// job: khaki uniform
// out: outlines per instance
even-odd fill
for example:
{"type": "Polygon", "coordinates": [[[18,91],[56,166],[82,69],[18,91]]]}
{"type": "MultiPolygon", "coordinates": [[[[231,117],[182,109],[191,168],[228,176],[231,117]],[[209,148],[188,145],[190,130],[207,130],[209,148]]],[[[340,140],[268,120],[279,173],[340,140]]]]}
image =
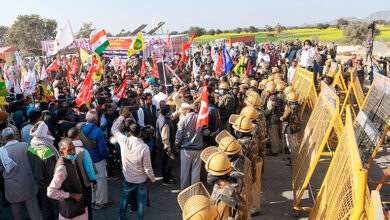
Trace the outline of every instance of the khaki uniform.
{"type": "Polygon", "coordinates": [[[221,120],[223,129],[225,129],[230,132],[231,132],[231,127],[228,121],[231,114],[234,114],[234,111],[235,109],[233,97],[229,94],[225,94],[219,99],[218,103],[218,107],[219,113],[221,120]]]}
{"type": "Polygon", "coordinates": [[[243,212],[244,212],[246,216],[250,216],[250,209],[249,209],[252,199],[251,195],[252,195],[251,191],[252,179],[251,166],[251,162],[246,156],[239,154],[237,155],[229,156],[229,159],[231,163],[232,169],[230,176],[236,179],[240,184],[242,186],[241,191],[241,195],[243,202],[243,206],[240,207],[244,208],[243,212]]]}
{"type": "Polygon", "coordinates": [[[291,128],[293,122],[290,120],[292,115],[295,114],[299,114],[299,107],[297,102],[295,103],[290,105],[290,104],[286,106],[284,113],[282,117],[284,121],[287,125],[285,131],[283,131],[286,138],[286,142],[287,146],[289,149],[292,156],[294,155],[295,151],[298,146],[298,135],[299,131],[292,131],[291,128]]]}
{"type": "Polygon", "coordinates": [[[215,201],[215,204],[220,215],[222,220],[228,217],[232,217],[237,220],[245,220],[250,218],[250,216],[246,216],[245,209],[245,203],[242,198],[240,194],[241,194],[240,190],[241,186],[237,183],[228,182],[221,186],[216,183],[215,184],[211,195],[211,199],[215,201]]]}
{"type": "Polygon", "coordinates": [[[272,94],[267,100],[267,102],[265,108],[265,114],[267,118],[268,124],[268,136],[270,137],[271,147],[271,152],[275,154],[280,152],[280,135],[279,135],[281,127],[281,123],[280,118],[282,115],[283,109],[282,102],[279,97],[275,94],[272,94]]]}
{"type": "MultiPolygon", "coordinates": [[[[259,149],[260,142],[258,139],[258,135],[260,135],[259,131],[260,129],[258,125],[254,123],[254,128],[251,135],[247,135],[237,140],[243,149],[245,154],[251,162],[251,175],[252,177],[250,181],[251,187],[251,195],[250,212],[253,213],[260,211],[260,198],[261,200],[260,193],[260,179],[258,167],[259,164],[262,160],[258,153],[259,149]]],[[[261,174],[261,167],[260,172],[261,174]]]]}
{"type": "Polygon", "coordinates": [[[362,89],[363,87],[364,82],[364,78],[365,72],[364,74],[364,69],[363,65],[355,64],[357,69],[357,78],[358,76],[362,89]]]}

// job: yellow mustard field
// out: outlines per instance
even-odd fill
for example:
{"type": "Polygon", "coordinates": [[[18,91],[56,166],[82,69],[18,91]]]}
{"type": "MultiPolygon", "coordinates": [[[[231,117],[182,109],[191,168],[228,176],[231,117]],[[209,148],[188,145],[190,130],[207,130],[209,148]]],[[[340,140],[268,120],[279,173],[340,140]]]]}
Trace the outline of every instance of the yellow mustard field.
{"type": "MultiPolygon", "coordinates": [[[[251,33],[247,32],[235,33],[224,33],[217,35],[205,35],[195,38],[195,43],[207,43],[216,39],[221,38],[227,38],[234,37],[251,35],[255,35],[256,42],[269,41],[294,40],[297,38],[301,39],[299,40],[318,38],[319,41],[324,42],[338,42],[342,40],[343,36],[342,31],[336,28],[319,29],[315,28],[305,28],[303,29],[293,29],[283,30],[278,36],[274,36],[274,32],[261,32],[251,33]]],[[[376,40],[386,41],[390,41],[390,27],[379,27],[380,35],[376,36],[376,40]]]]}

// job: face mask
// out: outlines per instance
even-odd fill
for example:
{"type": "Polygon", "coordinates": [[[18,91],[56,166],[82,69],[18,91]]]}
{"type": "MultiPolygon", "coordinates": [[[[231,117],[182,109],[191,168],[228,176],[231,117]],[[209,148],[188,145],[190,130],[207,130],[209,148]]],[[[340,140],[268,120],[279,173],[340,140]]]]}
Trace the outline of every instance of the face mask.
{"type": "Polygon", "coordinates": [[[310,48],[310,45],[305,45],[305,48],[308,49],[310,48]]]}
{"type": "Polygon", "coordinates": [[[67,155],[67,159],[71,160],[71,161],[75,160],[77,155],[75,154],[71,155],[67,155]]]}
{"type": "Polygon", "coordinates": [[[224,95],[224,90],[219,90],[219,94],[222,95],[224,95]]]}

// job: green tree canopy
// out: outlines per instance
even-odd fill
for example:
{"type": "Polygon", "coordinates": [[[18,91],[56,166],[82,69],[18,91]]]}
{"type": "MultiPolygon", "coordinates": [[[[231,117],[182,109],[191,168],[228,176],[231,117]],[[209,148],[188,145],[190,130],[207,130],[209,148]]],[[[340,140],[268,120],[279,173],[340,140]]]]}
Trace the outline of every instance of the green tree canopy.
{"type": "Polygon", "coordinates": [[[76,38],[89,38],[89,37],[91,33],[91,32],[95,30],[96,29],[92,27],[93,25],[92,21],[87,23],[83,23],[83,25],[77,33],[76,36],[76,38]]]}
{"type": "Polygon", "coordinates": [[[22,49],[27,48],[31,50],[41,50],[41,41],[54,39],[56,34],[57,22],[53,19],[47,19],[41,18],[39,15],[33,14],[31,15],[19,15],[16,19],[14,23],[9,29],[6,35],[6,40],[5,38],[6,45],[13,46],[17,48],[22,49]]]}
{"type": "Polygon", "coordinates": [[[9,29],[7,26],[0,26],[0,46],[4,46],[5,44],[5,38],[7,33],[9,29]]]}
{"type": "MultiPolygon", "coordinates": [[[[349,44],[353,45],[354,44],[362,44],[367,41],[368,41],[369,37],[369,33],[368,24],[363,22],[352,22],[347,25],[343,26],[343,33],[344,41],[349,44]]],[[[374,34],[374,36],[379,35],[380,31],[377,28],[374,34]]]]}

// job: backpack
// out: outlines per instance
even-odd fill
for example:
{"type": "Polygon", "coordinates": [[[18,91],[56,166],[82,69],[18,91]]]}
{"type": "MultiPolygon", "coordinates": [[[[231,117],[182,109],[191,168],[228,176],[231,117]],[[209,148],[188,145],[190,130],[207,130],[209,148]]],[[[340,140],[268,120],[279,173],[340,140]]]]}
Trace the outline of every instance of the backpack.
{"type": "Polygon", "coordinates": [[[301,127],[301,122],[300,120],[298,108],[292,108],[292,112],[289,118],[288,124],[290,129],[290,133],[293,134],[294,134],[300,131],[301,127]]]}

